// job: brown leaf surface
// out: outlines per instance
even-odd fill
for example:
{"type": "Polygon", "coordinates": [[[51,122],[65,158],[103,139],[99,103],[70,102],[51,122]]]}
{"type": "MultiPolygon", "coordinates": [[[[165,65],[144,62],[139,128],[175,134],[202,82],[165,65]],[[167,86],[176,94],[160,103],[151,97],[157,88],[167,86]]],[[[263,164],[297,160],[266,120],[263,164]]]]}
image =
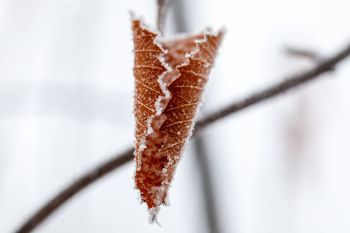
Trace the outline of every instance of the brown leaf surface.
{"type": "Polygon", "coordinates": [[[165,204],[168,188],[186,142],[189,137],[193,127],[195,115],[211,68],[219,45],[223,35],[222,31],[216,35],[204,33],[162,42],[157,41],[158,35],[145,27],[139,20],[133,20],[132,24],[133,28],[135,55],[134,73],[136,90],[134,109],[136,124],[136,140],[135,145],[136,171],[135,180],[136,186],[140,191],[142,201],[146,202],[149,209],[158,211],[160,204],[165,204]]]}

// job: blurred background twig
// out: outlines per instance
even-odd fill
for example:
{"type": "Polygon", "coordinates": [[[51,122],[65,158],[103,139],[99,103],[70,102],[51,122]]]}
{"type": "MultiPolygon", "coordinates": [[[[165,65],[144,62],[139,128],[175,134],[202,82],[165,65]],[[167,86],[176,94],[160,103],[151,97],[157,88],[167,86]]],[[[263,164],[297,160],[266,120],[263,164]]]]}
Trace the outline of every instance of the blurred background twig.
{"type": "Polygon", "coordinates": [[[157,28],[163,35],[164,31],[164,26],[168,10],[169,10],[171,3],[172,5],[173,0],[157,0],[157,28]]]}

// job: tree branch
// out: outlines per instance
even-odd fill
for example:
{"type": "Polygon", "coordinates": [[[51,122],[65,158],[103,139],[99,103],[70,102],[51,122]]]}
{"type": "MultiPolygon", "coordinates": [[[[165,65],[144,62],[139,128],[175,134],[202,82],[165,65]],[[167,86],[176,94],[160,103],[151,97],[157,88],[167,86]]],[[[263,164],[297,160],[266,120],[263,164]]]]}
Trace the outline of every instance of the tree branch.
{"type": "Polygon", "coordinates": [[[305,59],[309,60],[313,62],[321,62],[323,59],[323,57],[319,55],[319,54],[314,51],[300,48],[287,46],[285,49],[286,54],[292,57],[304,58],[305,59]]]}
{"type": "MultiPolygon", "coordinates": [[[[311,50],[294,47],[289,47],[288,45],[285,49],[286,55],[290,56],[291,57],[301,58],[313,62],[314,64],[318,64],[322,62],[324,59],[325,58],[316,52],[311,50]]],[[[332,71],[331,69],[330,71],[332,71]]]]}
{"type": "MultiPolygon", "coordinates": [[[[317,78],[322,74],[333,70],[337,64],[350,55],[350,44],[328,59],[324,59],[320,64],[309,70],[286,78],[286,79],[272,86],[262,90],[252,95],[242,99],[218,110],[213,112],[197,122],[194,132],[194,136],[211,124],[230,115],[243,110],[249,107],[274,97],[317,78]]],[[[90,171],[84,174],[78,179],[69,185],[50,200],[36,212],[22,225],[18,228],[17,233],[29,233],[37,227],[68,200],[88,186],[119,167],[120,167],[133,159],[133,148],[129,147],[125,152],[116,154],[113,158],[98,165],[90,171]]]]}

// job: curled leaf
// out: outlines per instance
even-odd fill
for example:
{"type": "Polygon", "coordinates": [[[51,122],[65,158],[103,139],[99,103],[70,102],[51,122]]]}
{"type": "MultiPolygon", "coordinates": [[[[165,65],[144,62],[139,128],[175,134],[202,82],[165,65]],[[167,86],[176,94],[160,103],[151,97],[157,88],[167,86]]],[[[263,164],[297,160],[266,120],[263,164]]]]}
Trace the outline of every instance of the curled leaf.
{"type": "Polygon", "coordinates": [[[159,210],[159,206],[166,203],[167,193],[183,149],[190,135],[193,128],[195,115],[206,83],[217,52],[218,47],[223,35],[222,31],[216,34],[206,32],[166,41],[161,41],[157,32],[154,32],[143,25],[139,19],[134,19],[132,23],[135,59],[134,64],[135,88],[135,100],[134,109],[136,124],[135,156],[136,166],[135,183],[140,192],[142,201],[146,203],[148,207],[155,216],[159,210]]]}

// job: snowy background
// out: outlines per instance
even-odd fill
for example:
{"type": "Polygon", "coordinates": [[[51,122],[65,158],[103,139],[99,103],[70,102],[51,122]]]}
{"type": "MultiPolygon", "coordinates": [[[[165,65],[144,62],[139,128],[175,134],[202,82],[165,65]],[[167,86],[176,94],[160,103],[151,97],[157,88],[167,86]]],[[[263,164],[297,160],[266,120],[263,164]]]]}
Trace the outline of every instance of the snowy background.
{"type": "MultiPolygon", "coordinates": [[[[67,184],[89,168],[131,145],[133,141],[134,124],[132,112],[133,100],[133,48],[128,10],[132,10],[143,16],[148,24],[155,25],[156,1],[134,0],[0,0],[0,233],[12,232],[35,210],[67,184]]],[[[336,71],[305,87],[216,123],[204,132],[206,150],[212,175],[213,192],[219,232],[250,233],[350,233],[350,184],[350,60],[346,60],[336,71]]],[[[292,73],[312,66],[312,62],[286,56],[283,48],[290,46],[312,49],[325,56],[330,55],[350,41],[350,2],[346,0],[298,0],[290,1],[268,0],[264,1],[182,0],[182,16],[190,30],[197,32],[210,25],[215,29],[225,26],[227,30],[205,97],[204,111],[208,112],[275,82],[292,73]]],[[[162,208],[159,218],[162,227],[148,224],[148,216],[145,205],[139,205],[137,193],[133,188],[133,164],[126,165],[94,184],[71,200],[34,232],[51,233],[180,232],[209,232],[201,177],[193,146],[189,145],[183,158],[170,191],[170,207],[162,208]]],[[[175,31],[175,14],[170,12],[167,23],[168,35],[175,31]]]]}

